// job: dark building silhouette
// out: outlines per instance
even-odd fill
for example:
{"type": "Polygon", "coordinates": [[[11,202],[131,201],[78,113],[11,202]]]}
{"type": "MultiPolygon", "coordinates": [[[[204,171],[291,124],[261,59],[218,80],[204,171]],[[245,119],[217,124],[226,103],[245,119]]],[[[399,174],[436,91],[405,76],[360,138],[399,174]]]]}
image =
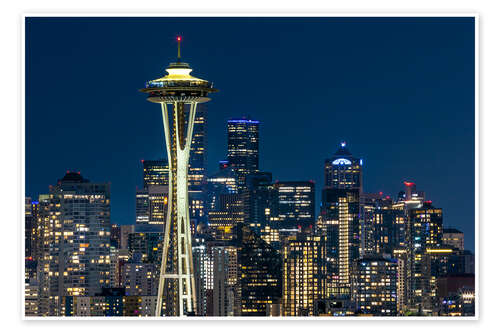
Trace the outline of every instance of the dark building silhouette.
{"type": "Polygon", "coordinates": [[[241,191],[243,199],[245,216],[245,224],[249,226],[260,235],[261,229],[270,223],[272,217],[277,216],[278,206],[278,200],[277,191],[272,183],[272,174],[269,172],[254,172],[247,174],[246,179],[245,186],[241,191]]]}
{"type": "Polygon", "coordinates": [[[282,292],[282,263],[280,254],[262,239],[249,227],[240,223],[237,226],[235,232],[236,237],[233,243],[237,248],[238,254],[238,260],[237,283],[235,299],[235,315],[248,316],[266,316],[270,304],[279,304],[282,292]]]}
{"type": "Polygon", "coordinates": [[[313,181],[278,181],[273,185],[277,192],[278,200],[278,222],[280,228],[299,228],[303,229],[312,228],[315,223],[315,185],[313,181]]]}

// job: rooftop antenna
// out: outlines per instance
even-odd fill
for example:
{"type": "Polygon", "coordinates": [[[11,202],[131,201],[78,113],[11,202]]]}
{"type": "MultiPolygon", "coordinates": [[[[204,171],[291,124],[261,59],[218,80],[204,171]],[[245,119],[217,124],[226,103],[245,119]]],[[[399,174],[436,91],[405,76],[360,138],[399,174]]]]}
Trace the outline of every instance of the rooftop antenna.
{"type": "Polygon", "coordinates": [[[177,36],[178,47],[177,62],[181,63],[179,62],[181,62],[181,51],[180,47],[181,37],[179,36],[177,36]]]}

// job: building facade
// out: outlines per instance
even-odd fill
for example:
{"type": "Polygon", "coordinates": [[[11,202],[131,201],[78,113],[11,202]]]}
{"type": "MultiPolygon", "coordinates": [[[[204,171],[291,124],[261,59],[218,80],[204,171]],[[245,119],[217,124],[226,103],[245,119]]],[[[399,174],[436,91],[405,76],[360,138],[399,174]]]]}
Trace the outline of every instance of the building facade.
{"type": "Polygon", "coordinates": [[[110,189],[109,184],[93,183],[85,179],[77,172],[67,172],[65,176],[50,188],[49,194],[40,196],[39,224],[42,228],[39,269],[40,293],[40,316],[53,316],[59,314],[62,296],[92,296],[98,294],[102,289],[110,285],[110,189]]]}
{"type": "Polygon", "coordinates": [[[227,124],[228,146],[228,159],[229,165],[233,168],[237,176],[237,180],[239,187],[244,186],[246,175],[252,172],[259,171],[259,121],[245,118],[235,118],[228,120],[227,124]]]}
{"type": "Polygon", "coordinates": [[[398,312],[397,299],[397,285],[398,265],[397,260],[392,260],[381,257],[374,257],[369,256],[356,261],[352,284],[353,296],[358,313],[366,315],[383,316],[396,316],[398,312]]]}
{"type": "Polygon", "coordinates": [[[301,233],[296,236],[290,237],[284,242],[282,251],[283,261],[283,298],[282,302],[283,312],[283,316],[312,316],[314,313],[314,305],[316,301],[325,298],[326,294],[326,286],[325,243],[322,237],[301,233]]]}
{"type": "Polygon", "coordinates": [[[408,255],[408,277],[407,279],[409,295],[408,296],[409,308],[416,313],[424,315],[432,313],[433,309],[433,297],[435,297],[435,282],[433,280],[431,255],[435,247],[439,248],[442,244],[442,209],[436,208],[432,206],[431,202],[426,201],[422,207],[409,210],[407,241],[408,255]]]}
{"type": "Polygon", "coordinates": [[[315,222],[315,185],[313,181],[279,181],[274,184],[274,186],[278,193],[278,218],[280,228],[298,228],[305,229],[314,226],[315,222]]]}
{"type": "Polygon", "coordinates": [[[354,157],[347,148],[346,142],[341,142],[340,147],[333,156],[334,157],[325,160],[324,168],[325,176],[325,187],[329,188],[344,189],[357,189],[361,191],[363,187],[362,166],[362,160],[354,157]]]}

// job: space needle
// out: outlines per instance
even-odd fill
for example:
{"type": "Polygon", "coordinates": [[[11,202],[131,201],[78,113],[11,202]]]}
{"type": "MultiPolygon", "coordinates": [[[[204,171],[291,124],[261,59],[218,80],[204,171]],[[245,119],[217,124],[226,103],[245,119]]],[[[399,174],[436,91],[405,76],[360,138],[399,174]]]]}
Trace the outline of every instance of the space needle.
{"type": "Polygon", "coordinates": [[[172,315],[183,316],[195,313],[196,305],[196,297],[193,268],[191,232],[189,214],[188,185],[188,174],[189,158],[194,126],[197,104],[209,101],[208,93],[218,92],[211,82],[191,76],[191,69],[188,63],[181,62],[180,43],[182,37],[177,37],[178,48],[177,61],[170,64],[166,69],[167,75],[155,80],[148,81],[141,91],[148,94],[147,101],[160,104],[162,113],[168,159],[169,173],[169,179],[168,202],[159,280],[158,292],[155,315],[160,317],[162,313],[162,299],[166,285],[168,303],[173,305],[172,315]]]}

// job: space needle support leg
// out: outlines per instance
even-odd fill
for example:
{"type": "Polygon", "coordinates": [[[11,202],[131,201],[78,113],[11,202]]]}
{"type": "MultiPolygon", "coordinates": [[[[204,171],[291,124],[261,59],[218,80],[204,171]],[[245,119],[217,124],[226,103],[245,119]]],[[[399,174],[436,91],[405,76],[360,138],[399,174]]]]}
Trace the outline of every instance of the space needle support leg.
{"type": "Polygon", "coordinates": [[[166,280],[165,273],[166,275],[166,263],[168,255],[168,249],[170,238],[171,217],[172,205],[172,179],[171,150],[169,126],[168,113],[168,107],[166,103],[161,103],[162,112],[166,145],[168,159],[169,173],[169,178],[168,201],[167,216],[166,223],[164,231],[164,237],[161,263],[159,281],[159,285],[157,295],[157,300],[155,312],[155,316],[161,316],[162,302],[163,293],[164,289],[164,285],[166,280]]]}
{"type": "Polygon", "coordinates": [[[177,217],[179,225],[177,232],[178,259],[179,303],[179,316],[194,312],[194,283],[192,256],[191,231],[188,192],[188,178],[189,158],[192,136],[193,136],[196,102],[175,102],[174,107],[176,114],[177,128],[176,132],[177,166],[177,205],[178,203],[177,217]],[[186,133],[182,130],[184,122],[185,106],[190,105],[186,133]]]}
{"type": "MultiPolygon", "coordinates": [[[[196,313],[197,307],[196,288],[194,276],[194,272],[192,250],[192,244],[190,228],[188,234],[187,232],[188,243],[191,246],[188,246],[188,267],[189,265],[188,273],[190,275],[191,283],[192,309],[190,310],[196,313]]],[[[192,102],[190,108],[189,119],[188,123],[187,144],[186,148],[189,154],[190,151],[194,129],[194,122],[196,115],[197,102],[192,102]]],[[[188,219],[188,226],[190,226],[190,222],[188,219]]],[[[189,220],[189,213],[188,218],[189,220]]]]}

